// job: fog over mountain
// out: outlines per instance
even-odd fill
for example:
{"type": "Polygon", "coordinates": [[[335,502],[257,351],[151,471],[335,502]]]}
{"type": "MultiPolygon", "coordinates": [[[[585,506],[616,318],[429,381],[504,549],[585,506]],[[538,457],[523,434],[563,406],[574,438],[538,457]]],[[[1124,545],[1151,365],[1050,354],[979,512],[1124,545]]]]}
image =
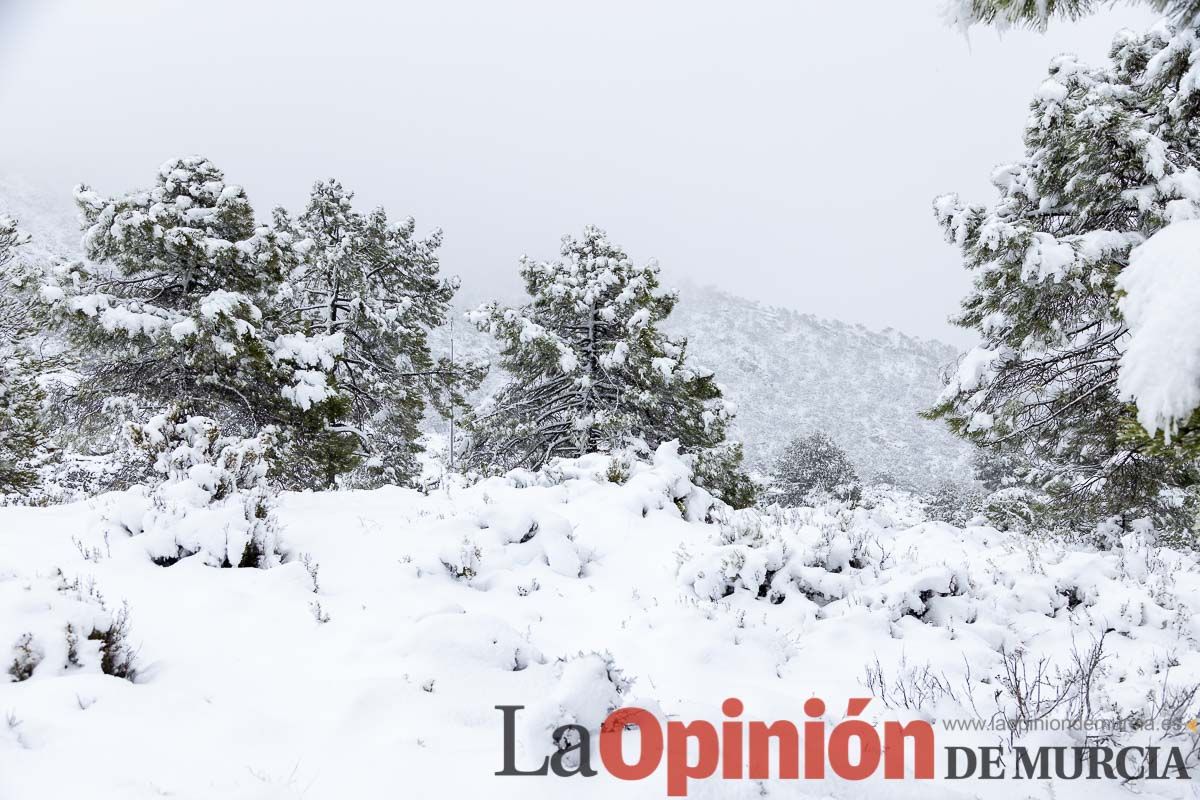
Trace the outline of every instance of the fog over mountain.
{"type": "Polygon", "coordinates": [[[791,437],[818,431],[828,434],[849,454],[865,479],[890,476],[902,485],[925,489],[943,480],[961,479],[966,472],[971,448],[939,424],[919,417],[918,412],[930,406],[940,390],[942,370],[956,359],[956,349],[943,343],[914,338],[893,330],[878,331],[765,305],[714,288],[683,285],[679,304],[666,327],[689,338],[690,348],[698,362],[712,368],[739,410],[735,434],[743,440],[750,463],[765,467],[791,437]]]}

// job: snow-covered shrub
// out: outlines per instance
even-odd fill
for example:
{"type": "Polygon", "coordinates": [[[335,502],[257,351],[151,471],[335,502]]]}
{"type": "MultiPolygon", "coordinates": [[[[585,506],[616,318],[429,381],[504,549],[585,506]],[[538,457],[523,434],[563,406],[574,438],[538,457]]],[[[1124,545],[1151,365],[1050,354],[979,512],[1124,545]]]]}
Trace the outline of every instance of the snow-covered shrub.
{"type": "Polygon", "coordinates": [[[6,668],[12,679],[18,681],[53,677],[77,670],[96,672],[132,681],[137,674],[136,653],[130,641],[130,611],[125,603],[115,612],[111,610],[93,580],[76,577],[69,581],[59,569],[55,574],[26,579],[11,575],[0,579],[0,602],[20,601],[9,606],[13,611],[0,621],[0,639],[12,642],[11,658],[6,668]]]}
{"type": "Polygon", "coordinates": [[[19,682],[29,679],[38,665],[44,659],[44,654],[34,641],[32,633],[27,632],[20,636],[13,648],[13,659],[8,672],[14,681],[19,682]]]}
{"type": "Polygon", "coordinates": [[[727,442],[697,453],[693,456],[693,481],[734,509],[741,509],[753,506],[760,493],[760,488],[742,467],[743,448],[740,443],[727,442]]]}
{"type": "Polygon", "coordinates": [[[547,566],[553,572],[568,578],[577,578],[581,576],[585,561],[572,539],[571,524],[558,515],[547,511],[532,513],[487,509],[479,514],[477,521],[480,530],[444,545],[439,552],[439,561],[452,578],[487,589],[495,575],[509,573],[517,568],[535,564],[547,566]]]}
{"type": "Polygon", "coordinates": [[[611,458],[609,467],[605,474],[605,478],[610,482],[618,485],[623,484],[628,480],[630,476],[632,459],[629,454],[614,454],[611,458]]]}
{"type": "Polygon", "coordinates": [[[929,662],[918,665],[910,665],[903,654],[894,673],[883,666],[878,657],[865,668],[864,686],[871,695],[880,700],[889,708],[933,713],[939,703],[949,700],[955,703],[960,703],[958,691],[952,679],[945,674],[937,672],[929,662]]]}
{"type": "Polygon", "coordinates": [[[197,554],[209,565],[227,567],[270,567],[279,563],[281,553],[277,522],[272,511],[274,493],[266,480],[274,437],[270,429],[253,438],[225,437],[215,419],[187,416],[177,410],[154,418],[146,425],[129,427],[131,441],[154,458],[154,470],[166,478],[148,495],[131,492],[126,497],[135,507],[118,509],[111,519],[128,532],[143,537],[147,551],[156,564],[168,565],[197,554]]]}
{"type": "MultiPolygon", "coordinates": [[[[555,732],[566,726],[579,726],[589,732],[592,747],[598,742],[601,725],[611,712],[624,705],[632,684],[618,667],[610,653],[579,653],[574,656],[560,659],[553,664],[553,689],[544,700],[526,710],[523,744],[527,752],[545,756],[557,750],[569,750],[579,746],[581,738],[577,731],[569,729],[556,739],[555,732]]],[[[577,766],[579,756],[571,752],[564,757],[564,765],[570,768],[577,766]]]]}
{"type": "Polygon", "coordinates": [[[1026,487],[1011,487],[995,491],[983,498],[980,511],[989,524],[999,530],[1029,531],[1035,529],[1047,521],[1049,509],[1052,501],[1046,495],[1026,487]]]}
{"type": "Polygon", "coordinates": [[[791,507],[806,505],[827,498],[845,502],[857,502],[861,497],[862,489],[855,467],[845,452],[826,434],[819,432],[793,439],[775,463],[770,497],[782,506],[791,507]]]}
{"type": "Polygon", "coordinates": [[[1112,654],[1106,647],[1107,635],[1102,631],[1086,644],[1073,641],[1066,648],[1035,654],[1023,647],[1000,646],[997,658],[982,667],[965,661],[961,670],[953,674],[935,669],[930,662],[911,666],[903,654],[892,672],[877,659],[866,667],[863,687],[888,708],[912,711],[927,717],[967,713],[995,730],[1006,732],[1010,747],[1027,734],[1042,729],[1062,729],[1082,743],[1120,747],[1152,744],[1181,746],[1188,769],[1200,764],[1200,747],[1193,733],[1189,735],[1185,723],[1195,717],[1200,684],[1180,680],[1171,673],[1177,663],[1168,657],[1138,667],[1139,677],[1151,677],[1149,690],[1131,693],[1122,690],[1127,675],[1113,673],[1112,654]]]}
{"type": "MultiPolygon", "coordinates": [[[[630,449],[618,452],[629,471],[623,482],[631,490],[622,495],[639,508],[643,516],[654,510],[673,505],[686,519],[712,521],[717,517],[736,512],[706,489],[694,483],[694,456],[681,453],[680,442],[673,440],[662,443],[650,454],[634,455],[630,449]]],[[[557,458],[535,471],[521,468],[510,470],[502,476],[489,477],[481,485],[493,484],[518,488],[561,486],[571,481],[611,482],[612,459],[604,454],[596,453],[577,458],[557,458]]],[[[486,490],[483,495],[485,502],[489,502],[486,490]]],[[[475,478],[478,483],[481,477],[477,473],[475,478]]]]}
{"type": "MultiPolygon", "coordinates": [[[[978,525],[968,532],[950,525],[927,523],[923,501],[903,492],[879,492],[873,506],[778,509],[757,516],[760,524],[720,525],[706,546],[690,542],[678,553],[679,584],[712,614],[776,620],[810,638],[844,636],[847,624],[881,632],[872,642],[875,657],[864,660],[866,689],[886,706],[932,718],[972,718],[1013,731],[1014,739],[1038,734],[1041,723],[1058,724],[1071,743],[1128,746],[1166,743],[1181,746],[1191,766],[1199,752],[1179,724],[1195,717],[1200,681],[1194,614],[1200,613],[1196,591],[1200,565],[1193,553],[1165,547],[1148,521],[1109,525],[1105,547],[1079,537],[1035,536],[978,525]],[[932,655],[926,643],[953,653],[951,659],[932,655]],[[915,651],[922,654],[922,662],[905,660],[915,651]]],[[[1024,508],[1036,505],[1040,498],[1012,495],[1024,508]]],[[[1012,510],[1018,528],[1029,518],[1012,510]]]]}
{"type": "Polygon", "coordinates": [[[450,575],[457,580],[469,581],[478,575],[481,567],[482,549],[468,538],[464,538],[457,546],[445,548],[441,556],[441,561],[450,575]]]}
{"type": "Polygon", "coordinates": [[[120,611],[111,616],[105,628],[94,628],[87,638],[91,641],[98,642],[100,654],[100,667],[104,674],[133,681],[136,675],[136,669],[134,663],[135,653],[128,642],[129,622],[129,610],[127,605],[123,605],[120,611]]]}
{"type": "Polygon", "coordinates": [[[943,481],[925,499],[925,505],[929,519],[948,523],[959,526],[965,525],[979,513],[983,502],[983,497],[976,487],[961,482],[943,481]]]}
{"type": "MultiPolygon", "coordinates": [[[[1002,722],[1012,744],[1047,720],[1058,721],[1083,743],[1119,747],[1153,744],[1182,746],[1186,765],[1193,769],[1200,761],[1200,752],[1194,735],[1189,735],[1184,723],[1195,718],[1200,684],[1179,680],[1169,659],[1138,666],[1142,676],[1153,676],[1150,690],[1132,696],[1119,685],[1125,680],[1113,671],[1114,654],[1107,649],[1107,634],[1102,632],[1087,644],[1073,643],[1063,651],[1035,656],[1020,647],[1011,650],[1001,647],[999,664],[987,679],[987,694],[995,710],[989,719],[1002,722]]],[[[979,687],[969,673],[964,685],[979,687]]],[[[977,704],[975,708],[984,709],[988,706],[977,704]]]]}
{"type": "Polygon", "coordinates": [[[130,642],[130,611],[127,603],[123,603],[119,611],[112,612],[93,580],[85,582],[78,577],[69,582],[60,570],[57,592],[75,604],[75,612],[63,628],[62,642],[65,647],[65,668],[83,666],[83,644],[79,638],[79,631],[87,631],[86,641],[91,643],[90,654],[97,660],[100,671],[104,674],[132,681],[137,675],[136,653],[130,642]],[[87,616],[80,613],[81,609],[91,613],[87,616]]]}

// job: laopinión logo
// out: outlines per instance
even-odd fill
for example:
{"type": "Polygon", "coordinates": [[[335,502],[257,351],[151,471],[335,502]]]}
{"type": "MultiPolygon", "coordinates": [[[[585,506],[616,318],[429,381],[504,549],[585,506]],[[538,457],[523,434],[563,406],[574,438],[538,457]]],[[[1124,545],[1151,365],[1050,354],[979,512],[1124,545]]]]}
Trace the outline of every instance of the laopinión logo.
{"type": "MultiPolygon", "coordinates": [[[[886,780],[935,779],[936,741],[934,726],[927,721],[885,722],[881,730],[860,717],[872,698],[851,698],[846,709],[847,719],[830,727],[823,719],[827,705],[819,698],[808,699],[802,708],[809,719],[798,725],[792,721],[742,721],[744,703],[731,697],[721,705],[725,720],[718,726],[705,720],[661,723],[649,710],[633,707],[614,710],[599,729],[598,752],[602,768],[615,778],[632,781],[650,778],[665,761],[668,797],[687,796],[689,781],[717,776],[727,780],[805,779],[820,780],[830,774],[846,780],[863,780],[881,773],[886,780]],[[636,729],[639,735],[636,758],[627,762],[623,734],[636,729]],[[772,765],[772,749],[779,755],[772,765]]],[[[1125,780],[1190,779],[1180,747],[967,747],[946,747],[946,779],[1104,779],[1125,780]]],[[[518,765],[516,751],[518,705],[496,705],[503,717],[503,767],[495,776],[595,777],[599,771],[592,766],[591,732],[580,724],[558,726],[552,735],[559,748],[536,765],[518,765]]]]}

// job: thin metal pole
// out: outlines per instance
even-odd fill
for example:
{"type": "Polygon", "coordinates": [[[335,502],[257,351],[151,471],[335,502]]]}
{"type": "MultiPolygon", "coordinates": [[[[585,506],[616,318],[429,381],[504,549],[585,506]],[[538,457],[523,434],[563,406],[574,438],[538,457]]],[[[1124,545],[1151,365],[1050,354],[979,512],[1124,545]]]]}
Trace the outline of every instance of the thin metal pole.
{"type": "Polygon", "coordinates": [[[454,470],[455,448],[455,409],[453,399],[454,386],[453,382],[457,377],[454,348],[454,314],[452,313],[449,320],[450,338],[451,390],[450,415],[449,448],[449,470],[452,474],[454,470]]]}

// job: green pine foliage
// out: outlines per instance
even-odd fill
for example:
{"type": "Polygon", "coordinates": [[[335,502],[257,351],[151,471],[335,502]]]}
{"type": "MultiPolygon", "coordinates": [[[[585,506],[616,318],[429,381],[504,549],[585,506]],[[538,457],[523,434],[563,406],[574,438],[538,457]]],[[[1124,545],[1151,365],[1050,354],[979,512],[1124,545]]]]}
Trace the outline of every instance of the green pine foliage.
{"type": "Polygon", "coordinates": [[[84,247],[88,261],[55,270],[40,293],[80,354],[78,368],[83,376],[69,399],[85,416],[115,405],[139,408],[145,416],[176,405],[190,414],[212,416],[231,430],[250,437],[268,425],[277,427],[282,438],[280,465],[316,464],[309,474],[284,476],[291,485],[325,486],[357,462],[356,449],[334,424],[346,414],[347,401],[326,373],[338,355],[337,342],[324,337],[309,338],[279,311],[277,299],[295,257],[287,240],[269,226],[258,223],[243,189],[226,181],[221,171],[200,156],[166,162],[150,189],[105,198],[83,185],[76,190],[76,200],[85,226],[84,247]]]}
{"type": "Polygon", "coordinates": [[[660,287],[656,263],[638,266],[598,228],[587,227],[581,238],[564,237],[559,261],[546,262],[523,259],[520,270],[530,302],[516,309],[488,303],[470,315],[474,323],[502,343],[503,366],[513,378],[468,421],[470,440],[467,463],[478,470],[501,471],[520,467],[536,469],[556,457],[574,457],[601,451],[614,451],[631,445],[652,450],[665,441],[678,440],[685,453],[708,454],[709,487],[734,502],[746,503],[750,485],[740,476],[740,449],[725,447],[725,432],[732,413],[711,373],[688,364],[686,340],[672,340],[659,327],[676,304],[676,295],[660,287]]]}
{"type": "Polygon", "coordinates": [[[759,498],[760,488],[743,468],[744,453],[742,443],[727,441],[718,445],[701,450],[693,455],[693,480],[736,510],[753,506],[759,498]]]}
{"type": "Polygon", "coordinates": [[[18,227],[16,221],[0,215],[0,282],[3,286],[3,292],[0,292],[0,348],[11,349],[22,338],[30,332],[30,320],[29,313],[20,290],[23,276],[15,265],[15,257],[19,247],[25,244],[28,238],[18,227]]]}
{"type": "Polygon", "coordinates": [[[857,502],[861,497],[861,483],[856,470],[848,455],[826,434],[818,432],[793,439],[782,452],[773,469],[771,498],[784,507],[808,505],[826,498],[847,502],[857,502]]]}
{"type": "Polygon", "coordinates": [[[31,334],[30,320],[26,305],[16,284],[19,277],[11,267],[16,250],[27,240],[14,221],[0,216],[0,277],[4,285],[4,294],[0,296],[0,496],[25,494],[35,484],[37,477],[33,464],[44,437],[40,423],[43,394],[36,381],[35,364],[22,347],[24,339],[31,334]]]}
{"type": "Polygon", "coordinates": [[[428,340],[428,330],[443,324],[458,281],[441,278],[437,252],[441,242],[440,230],[425,238],[416,237],[413,219],[393,224],[381,208],[364,215],[353,208],[353,195],[334,179],[315,183],[306,209],[293,221],[281,210],[276,212],[276,228],[289,234],[299,259],[281,299],[287,316],[308,337],[319,336],[337,340],[339,352],[328,374],[347,404],[335,427],[350,432],[365,461],[352,480],[356,486],[407,482],[418,473],[419,427],[428,404],[445,414],[454,406],[465,408],[463,393],[479,384],[480,372],[433,357],[428,340]]]}
{"type": "MultiPolygon", "coordinates": [[[[978,23],[1002,27],[1017,26],[1043,30],[1055,19],[1074,20],[1114,5],[1112,0],[946,0],[945,14],[953,23],[965,26],[978,23]]],[[[1138,0],[1144,5],[1164,14],[1177,23],[1183,25],[1194,25],[1200,18],[1200,0],[1138,0]]]]}
{"type": "Polygon", "coordinates": [[[0,495],[24,494],[36,484],[37,474],[33,467],[38,448],[44,442],[44,435],[39,423],[42,392],[33,379],[28,363],[18,358],[10,358],[0,362],[0,495]]]}
{"type": "Polygon", "coordinates": [[[1020,483],[1053,498],[1049,505],[1060,524],[1092,523],[1107,519],[1122,525],[1149,516],[1161,526],[1178,528],[1191,524],[1197,472],[1193,456],[1155,446],[1135,432],[1134,409],[1119,398],[1116,386],[1118,363],[1127,329],[1117,307],[1116,280],[1134,247],[1172,221],[1200,217],[1200,173],[1197,169],[1200,92],[1193,65],[1200,53],[1195,33],[1159,27],[1144,35],[1118,34],[1107,65],[1092,68],[1067,55],[1056,59],[1032,104],[1025,133],[1025,158],[993,173],[999,199],[990,206],[963,205],[954,194],[937,199],[934,210],[950,241],[959,247],[975,282],[955,322],[979,335],[982,343],[964,358],[931,416],[944,419],[955,432],[1021,465],[1020,483]]]}

